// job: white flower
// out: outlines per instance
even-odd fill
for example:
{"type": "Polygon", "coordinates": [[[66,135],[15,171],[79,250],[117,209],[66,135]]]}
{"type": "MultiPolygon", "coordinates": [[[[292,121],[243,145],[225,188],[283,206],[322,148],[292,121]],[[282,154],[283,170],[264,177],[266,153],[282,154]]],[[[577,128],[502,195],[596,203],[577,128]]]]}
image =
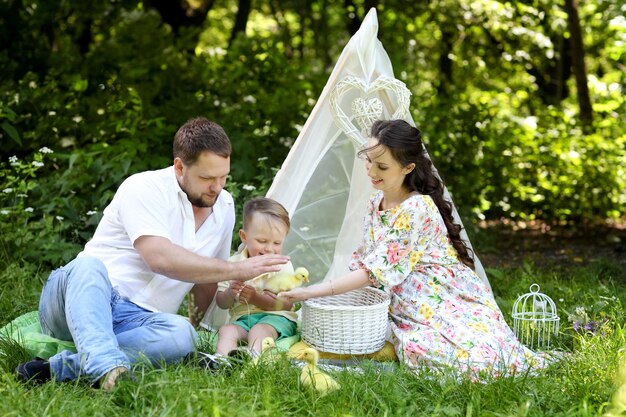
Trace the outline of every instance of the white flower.
{"type": "Polygon", "coordinates": [[[0,210],[0,214],[4,215],[8,215],[10,213],[9,210],[3,209],[4,210],[0,210]]]}
{"type": "Polygon", "coordinates": [[[38,161],[34,161],[33,160],[32,165],[36,167],[40,167],[44,166],[44,163],[38,161]]]}
{"type": "Polygon", "coordinates": [[[9,161],[12,166],[17,164],[19,160],[16,155],[9,157],[9,161]]]}
{"type": "Polygon", "coordinates": [[[245,102],[253,104],[257,101],[255,97],[251,95],[248,95],[244,97],[243,100],[245,102]]]}
{"type": "Polygon", "coordinates": [[[91,216],[98,213],[96,212],[98,211],[93,210],[89,210],[91,211],[86,212],[86,215],[91,216]]]}
{"type": "Polygon", "coordinates": [[[59,221],[63,221],[64,219],[64,217],[60,216],[56,216],[55,218],[59,221]]]}
{"type": "Polygon", "coordinates": [[[56,115],[56,111],[49,111],[48,114],[50,116],[54,116],[56,115]]]}
{"type": "Polygon", "coordinates": [[[33,89],[37,88],[37,83],[35,81],[30,81],[29,86],[29,87],[33,89]]]}
{"type": "Polygon", "coordinates": [[[35,210],[31,207],[28,207],[24,209],[25,212],[29,212],[30,213],[34,211],[35,210]]]}
{"type": "Polygon", "coordinates": [[[6,194],[13,192],[13,188],[6,188],[1,192],[6,193],[8,193],[6,194]]]}
{"type": "Polygon", "coordinates": [[[78,115],[77,115],[72,118],[72,119],[74,122],[78,124],[79,123],[83,120],[82,116],[78,115]]]}
{"type": "Polygon", "coordinates": [[[256,187],[252,185],[248,184],[245,184],[241,187],[245,190],[248,191],[252,191],[256,189],[256,187]]]}
{"type": "Polygon", "coordinates": [[[46,147],[43,147],[39,149],[39,152],[42,153],[46,154],[53,153],[53,152],[50,148],[46,147]]]}
{"type": "Polygon", "coordinates": [[[256,160],[260,161],[264,161],[268,159],[268,157],[260,157],[256,160]]]}
{"type": "Polygon", "coordinates": [[[217,107],[220,106],[221,102],[218,100],[214,100],[213,104],[217,107]]]}

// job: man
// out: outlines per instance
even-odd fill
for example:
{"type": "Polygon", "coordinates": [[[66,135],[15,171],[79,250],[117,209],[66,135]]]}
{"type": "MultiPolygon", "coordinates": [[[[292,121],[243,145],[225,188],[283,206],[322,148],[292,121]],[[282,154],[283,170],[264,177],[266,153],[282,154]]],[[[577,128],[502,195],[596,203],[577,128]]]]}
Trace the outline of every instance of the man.
{"type": "Polygon", "coordinates": [[[218,280],[247,280],[267,272],[278,271],[288,258],[280,255],[264,255],[235,263],[227,262],[235,219],[233,199],[223,188],[230,170],[231,144],[225,132],[219,125],[204,118],[196,118],[185,123],[175,135],[173,148],[174,164],[169,168],[135,174],[125,180],[106,209],[93,237],[77,257],[67,265],[52,272],[42,291],[39,308],[41,326],[44,332],[58,339],[74,341],[78,353],[64,351],[46,360],[37,359],[19,365],[16,370],[20,379],[43,382],[53,377],[60,381],[72,380],[80,376],[87,376],[95,384],[107,390],[113,387],[118,376],[126,372],[132,363],[144,358],[154,363],[175,362],[194,350],[197,334],[188,320],[176,314],[185,295],[190,291],[199,310],[206,309],[215,294],[218,280]]]}

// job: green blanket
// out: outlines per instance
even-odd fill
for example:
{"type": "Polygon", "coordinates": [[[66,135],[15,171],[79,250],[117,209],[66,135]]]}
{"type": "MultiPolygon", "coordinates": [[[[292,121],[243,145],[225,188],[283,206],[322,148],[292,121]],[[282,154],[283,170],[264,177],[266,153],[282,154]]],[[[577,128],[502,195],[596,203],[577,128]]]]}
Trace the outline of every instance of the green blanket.
{"type": "MultiPolygon", "coordinates": [[[[73,342],[60,340],[42,333],[37,311],[31,311],[18,317],[0,329],[0,337],[8,337],[23,346],[32,357],[40,357],[46,359],[64,350],[75,352],[77,351],[73,342]]],[[[216,334],[208,331],[201,331],[199,334],[199,344],[205,346],[210,345],[213,351],[215,351],[217,340],[216,334]]],[[[298,342],[300,338],[299,334],[277,341],[277,347],[286,352],[294,343],[298,342]]]]}
{"type": "Polygon", "coordinates": [[[40,357],[46,359],[64,350],[76,351],[74,343],[57,339],[42,333],[37,311],[31,311],[18,317],[0,329],[0,336],[9,338],[14,340],[24,347],[32,357],[40,357]]]}

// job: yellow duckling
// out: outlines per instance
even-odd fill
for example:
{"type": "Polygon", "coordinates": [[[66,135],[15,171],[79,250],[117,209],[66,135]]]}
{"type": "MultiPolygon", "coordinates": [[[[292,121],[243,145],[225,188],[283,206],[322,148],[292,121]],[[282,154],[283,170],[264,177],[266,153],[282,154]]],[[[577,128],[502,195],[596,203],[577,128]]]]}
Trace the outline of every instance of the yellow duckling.
{"type": "Polygon", "coordinates": [[[280,352],[275,343],[275,340],[271,337],[265,337],[262,341],[262,348],[261,352],[258,356],[253,359],[252,364],[255,366],[262,362],[266,364],[270,364],[274,362],[278,359],[280,352]]]}
{"type": "Polygon", "coordinates": [[[303,267],[300,267],[295,270],[293,274],[290,273],[280,272],[267,279],[264,285],[264,289],[270,291],[275,294],[302,286],[304,282],[309,282],[309,273],[307,269],[303,267]]]}
{"type": "Polygon", "coordinates": [[[319,359],[319,355],[318,351],[312,348],[306,348],[298,357],[298,359],[305,360],[307,363],[302,370],[300,377],[300,381],[303,386],[313,389],[324,395],[335,390],[340,389],[340,385],[329,375],[320,370],[317,365],[319,359]]]}

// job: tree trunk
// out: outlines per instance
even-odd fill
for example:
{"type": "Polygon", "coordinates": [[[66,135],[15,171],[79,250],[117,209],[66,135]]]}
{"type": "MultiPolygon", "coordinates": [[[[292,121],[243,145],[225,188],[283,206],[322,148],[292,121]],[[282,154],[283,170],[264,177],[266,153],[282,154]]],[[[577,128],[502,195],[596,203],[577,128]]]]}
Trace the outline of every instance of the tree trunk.
{"type": "Polygon", "coordinates": [[[565,9],[568,16],[568,24],[570,35],[570,40],[572,56],[572,65],[575,76],[577,88],[577,94],[580,111],[580,119],[583,124],[588,126],[592,124],[593,120],[593,114],[587,82],[587,75],[585,63],[585,52],[582,37],[582,33],[577,6],[577,0],[565,0],[565,9]]]}
{"type": "Polygon", "coordinates": [[[313,23],[310,3],[308,0],[306,3],[306,7],[302,8],[298,13],[300,20],[299,36],[300,38],[298,46],[299,55],[301,61],[304,61],[305,45],[305,40],[307,25],[307,20],[312,27],[313,23]]]}
{"type": "Polygon", "coordinates": [[[198,7],[192,8],[185,1],[165,0],[147,0],[145,5],[151,6],[157,10],[161,16],[163,22],[169,24],[175,34],[178,34],[179,29],[184,26],[190,26],[201,27],[206,20],[207,13],[213,6],[216,0],[203,0],[198,7]]]}
{"type": "Polygon", "coordinates": [[[372,8],[377,8],[378,4],[378,0],[365,0],[364,5],[364,18],[370,10],[372,8]]]}
{"type": "Polygon", "coordinates": [[[319,45],[322,47],[316,49],[321,52],[323,65],[327,69],[333,69],[334,61],[331,55],[331,46],[329,41],[328,16],[328,0],[322,0],[321,15],[319,23],[317,26],[316,31],[322,35],[319,38],[319,45]]]}
{"type": "MultiPolygon", "coordinates": [[[[350,34],[352,36],[357,32],[361,25],[362,20],[359,16],[358,9],[353,0],[344,0],[344,6],[348,14],[348,20],[347,27],[350,34]]],[[[363,5],[364,9],[363,18],[368,13],[371,8],[376,8],[379,0],[365,0],[363,5]]]]}
{"type": "Polygon", "coordinates": [[[234,25],[229,42],[229,47],[231,46],[236,37],[240,33],[245,33],[248,20],[251,8],[251,0],[239,0],[239,3],[234,25]]]}
{"type": "Polygon", "coordinates": [[[293,37],[290,30],[289,26],[289,22],[285,19],[285,15],[284,11],[280,9],[280,2],[276,0],[270,0],[269,3],[270,9],[280,29],[281,37],[283,44],[285,56],[290,60],[293,56],[293,48],[291,42],[293,37]]]}
{"type": "Polygon", "coordinates": [[[438,64],[439,62],[439,69],[440,73],[439,80],[437,87],[438,94],[446,97],[449,93],[453,84],[453,63],[449,56],[452,52],[453,46],[453,41],[456,34],[454,29],[450,26],[450,22],[444,20],[440,25],[441,35],[440,50],[438,64]]]}
{"type": "Polygon", "coordinates": [[[344,6],[346,10],[348,19],[347,24],[347,29],[352,37],[358,30],[361,24],[361,20],[359,19],[356,6],[352,0],[344,0],[344,6]]]}

